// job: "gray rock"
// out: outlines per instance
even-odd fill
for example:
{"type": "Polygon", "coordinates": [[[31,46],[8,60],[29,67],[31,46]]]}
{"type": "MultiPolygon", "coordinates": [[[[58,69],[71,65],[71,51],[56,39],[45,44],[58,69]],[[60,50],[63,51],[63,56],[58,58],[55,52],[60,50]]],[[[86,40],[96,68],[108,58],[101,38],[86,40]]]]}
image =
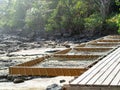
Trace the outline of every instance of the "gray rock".
{"type": "Polygon", "coordinates": [[[70,48],[70,45],[63,45],[67,48],[70,48]]]}
{"type": "Polygon", "coordinates": [[[60,86],[57,84],[51,84],[53,85],[49,85],[46,89],[47,90],[62,90],[62,86],[60,86]]]}
{"type": "Polygon", "coordinates": [[[0,79],[7,78],[7,75],[0,75],[0,79]]]}
{"type": "Polygon", "coordinates": [[[60,83],[64,83],[66,81],[64,80],[60,80],[60,83]]]}
{"type": "Polygon", "coordinates": [[[0,78],[0,82],[7,82],[9,81],[5,78],[1,79],[0,78]]]}
{"type": "Polygon", "coordinates": [[[10,81],[13,81],[18,78],[22,78],[23,79],[21,76],[11,75],[7,75],[7,79],[10,81]]]}
{"type": "Polygon", "coordinates": [[[26,76],[25,78],[24,76],[24,80],[29,80],[33,79],[32,75],[30,78],[30,76],[26,76]]]}
{"type": "Polygon", "coordinates": [[[12,75],[8,75],[7,78],[7,80],[12,81],[14,80],[14,76],[12,75]]]}
{"type": "Polygon", "coordinates": [[[0,49],[0,54],[5,54],[6,52],[5,51],[1,51],[0,49]]]}
{"type": "Polygon", "coordinates": [[[65,33],[64,32],[63,37],[67,37],[65,38],[72,36],[69,34],[65,33]]]}
{"type": "Polygon", "coordinates": [[[16,83],[20,83],[24,82],[24,79],[20,78],[15,78],[13,82],[16,83]]]}

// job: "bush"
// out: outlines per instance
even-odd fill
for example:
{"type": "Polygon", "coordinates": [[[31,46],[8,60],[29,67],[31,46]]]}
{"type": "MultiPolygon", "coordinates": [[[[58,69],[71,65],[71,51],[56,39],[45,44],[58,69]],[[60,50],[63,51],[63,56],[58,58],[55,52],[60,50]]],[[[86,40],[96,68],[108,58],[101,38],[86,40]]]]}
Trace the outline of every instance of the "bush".
{"type": "Polygon", "coordinates": [[[118,32],[120,35],[120,13],[117,18],[117,20],[118,32]]]}
{"type": "Polygon", "coordinates": [[[107,18],[106,23],[105,27],[107,28],[105,28],[109,35],[110,34],[115,34],[119,32],[118,27],[118,23],[117,25],[118,21],[118,15],[113,15],[115,16],[111,16],[108,20],[107,18]],[[117,32],[117,30],[118,30],[118,31],[117,32]]]}
{"type": "Polygon", "coordinates": [[[84,22],[85,30],[84,30],[86,33],[84,33],[88,36],[89,35],[90,36],[92,36],[96,34],[98,35],[99,34],[100,35],[101,34],[100,30],[101,30],[102,23],[102,19],[100,15],[95,13],[93,14],[88,17],[84,19],[85,23],[84,22]],[[87,34],[87,31],[89,33],[87,34]]]}
{"type": "Polygon", "coordinates": [[[96,27],[97,27],[101,26],[102,22],[102,19],[100,15],[98,14],[93,14],[89,16],[90,17],[85,18],[85,29],[88,30],[93,30],[94,31],[96,27]]]}

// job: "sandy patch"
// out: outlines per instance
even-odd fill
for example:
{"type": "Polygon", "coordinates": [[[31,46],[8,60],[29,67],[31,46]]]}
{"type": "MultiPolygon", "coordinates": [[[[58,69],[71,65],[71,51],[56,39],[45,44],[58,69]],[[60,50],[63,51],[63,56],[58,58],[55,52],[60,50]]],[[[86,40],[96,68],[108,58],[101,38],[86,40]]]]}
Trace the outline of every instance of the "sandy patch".
{"type": "Polygon", "coordinates": [[[44,78],[38,78],[26,81],[22,83],[16,84],[15,84],[12,82],[6,82],[0,83],[0,90],[45,90],[47,86],[53,84],[57,84],[63,86],[64,84],[68,84],[70,80],[71,80],[75,77],[69,76],[58,76],[58,77],[44,78]],[[67,82],[61,83],[60,84],[60,80],[64,80],[63,79],[67,82]]]}

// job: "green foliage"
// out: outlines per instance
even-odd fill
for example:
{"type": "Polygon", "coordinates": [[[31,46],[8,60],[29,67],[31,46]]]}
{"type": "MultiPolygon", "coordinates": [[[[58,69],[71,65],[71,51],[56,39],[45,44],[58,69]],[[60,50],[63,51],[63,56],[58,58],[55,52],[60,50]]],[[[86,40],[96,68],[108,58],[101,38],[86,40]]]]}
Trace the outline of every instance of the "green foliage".
{"type": "Polygon", "coordinates": [[[26,27],[31,28],[35,30],[44,29],[44,26],[46,17],[47,13],[46,15],[47,11],[47,6],[48,8],[46,1],[39,1],[31,3],[31,7],[27,10],[26,15],[25,21],[26,23],[26,27]]]}
{"type": "Polygon", "coordinates": [[[118,27],[118,32],[120,35],[120,13],[118,16],[117,24],[119,28],[118,27]]]}
{"type": "Polygon", "coordinates": [[[13,17],[10,17],[14,15],[15,9],[14,11],[14,6],[15,0],[10,0],[14,3],[9,2],[6,0],[7,1],[2,1],[1,5],[0,6],[0,27],[5,27],[3,28],[8,27],[14,26],[13,25],[13,17]]]}
{"type": "MultiPolygon", "coordinates": [[[[108,21],[113,19],[108,19],[110,14],[114,12],[115,13],[119,11],[117,10],[113,11],[116,6],[115,3],[117,3],[117,5],[120,5],[120,4],[119,0],[0,0],[3,2],[1,3],[0,4],[0,27],[1,27],[7,30],[16,30],[20,29],[32,32],[41,31],[54,31],[62,33],[68,33],[72,35],[75,34],[80,34],[85,30],[94,30],[97,28],[101,28],[105,22],[107,23],[106,26],[107,28],[107,24],[110,28],[114,27],[114,26],[113,22],[110,22],[108,21]],[[106,1],[107,3],[103,2],[106,1]]],[[[119,18],[118,16],[118,26],[120,27],[119,22],[120,24],[119,18]]]]}
{"type": "Polygon", "coordinates": [[[118,5],[119,6],[120,5],[120,1],[119,0],[115,0],[117,6],[118,5]]]}
{"type": "Polygon", "coordinates": [[[85,18],[85,28],[88,30],[93,30],[97,27],[98,27],[102,25],[102,19],[99,14],[93,14],[89,16],[90,17],[85,18]]]}
{"type": "MultiPolygon", "coordinates": [[[[118,28],[118,32],[120,35],[120,14],[118,14],[117,21],[116,20],[118,28]]],[[[116,0],[116,5],[120,6],[120,1],[118,0],[116,0]]],[[[120,9],[120,8],[119,7],[119,9],[120,9]]]]}
{"type": "Polygon", "coordinates": [[[76,32],[80,32],[80,30],[82,30],[84,26],[83,23],[84,25],[84,20],[83,18],[87,15],[85,15],[88,9],[87,6],[86,2],[82,0],[59,0],[58,4],[56,8],[51,15],[51,16],[48,21],[48,24],[46,26],[46,30],[59,30],[61,32],[70,32],[71,30],[71,34],[74,34],[76,32]],[[64,30],[66,31],[63,31],[64,30]]]}

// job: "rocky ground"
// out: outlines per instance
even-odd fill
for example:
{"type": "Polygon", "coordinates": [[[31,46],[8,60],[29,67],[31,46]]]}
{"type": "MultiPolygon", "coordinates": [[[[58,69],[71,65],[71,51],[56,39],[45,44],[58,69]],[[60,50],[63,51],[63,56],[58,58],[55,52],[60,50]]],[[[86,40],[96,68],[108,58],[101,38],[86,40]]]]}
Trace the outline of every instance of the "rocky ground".
{"type": "Polygon", "coordinates": [[[53,90],[60,90],[59,88],[61,88],[60,85],[62,85],[61,83],[69,83],[67,82],[74,78],[72,77],[49,77],[51,78],[45,77],[40,77],[37,79],[35,79],[39,77],[28,76],[20,77],[22,76],[13,76],[9,75],[8,69],[11,65],[12,66],[31,60],[32,60],[36,58],[40,57],[45,54],[49,54],[55,52],[59,50],[62,50],[66,48],[73,47],[76,45],[80,44],[81,42],[85,42],[95,38],[81,38],[81,40],[78,36],[78,40],[75,36],[75,38],[61,39],[55,39],[49,40],[38,38],[34,41],[30,41],[30,39],[25,37],[15,36],[17,35],[0,34],[0,88],[2,88],[2,90],[11,90],[10,87],[13,90],[18,90],[19,87],[20,88],[22,88],[22,90],[28,90],[28,89],[24,87],[26,87],[27,84],[29,89],[29,90],[42,90],[43,89],[38,89],[40,88],[39,85],[43,85],[46,82],[50,83],[46,85],[44,85],[43,90],[46,88],[47,88],[46,86],[48,86],[48,90],[52,90],[50,89],[49,88],[57,88],[53,90]],[[18,84],[20,85],[13,84],[19,82],[23,82],[25,83],[23,84],[18,84]],[[35,83],[38,85],[34,87],[35,86],[31,87],[32,82],[33,83],[35,83]],[[56,81],[60,83],[55,83],[56,79],[58,80],[56,81]],[[28,81],[25,80],[29,80],[30,81],[28,81]],[[39,83],[39,84],[36,83],[40,82],[39,83]],[[6,86],[8,87],[5,87],[6,86]]]}

